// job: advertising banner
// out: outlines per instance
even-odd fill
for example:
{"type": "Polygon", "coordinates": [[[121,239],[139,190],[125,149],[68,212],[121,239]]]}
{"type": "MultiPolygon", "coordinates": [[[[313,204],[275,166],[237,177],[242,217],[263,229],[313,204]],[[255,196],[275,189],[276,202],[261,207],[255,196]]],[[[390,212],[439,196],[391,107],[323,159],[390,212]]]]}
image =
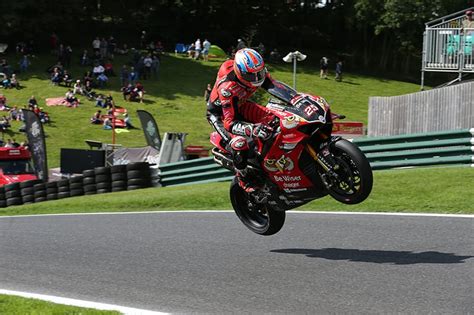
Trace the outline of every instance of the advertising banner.
{"type": "Polygon", "coordinates": [[[161,144],[161,138],[158,127],[155,120],[152,115],[148,112],[143,110],[137,110],[137,113],[140,120],[147,144],[155,149],[160,150],[161,144]]]}
{"type": "Polygon", "coordinates": [[[44,181],[48,181],[48,171],[46,149],[44,133],[42,124],[39,119],[37,115],[32,111],[23,109],[23,112],[25,120],[25,128],[27,136],[29,146],[32,156],[34,167],[38,178],[44,181]]]}

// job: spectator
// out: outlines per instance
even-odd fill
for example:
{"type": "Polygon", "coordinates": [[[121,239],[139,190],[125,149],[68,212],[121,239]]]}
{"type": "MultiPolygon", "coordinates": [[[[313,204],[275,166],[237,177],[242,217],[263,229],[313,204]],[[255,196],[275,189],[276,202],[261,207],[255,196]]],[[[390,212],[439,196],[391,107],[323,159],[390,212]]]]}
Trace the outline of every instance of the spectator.
{"type": "Polygon", "coordinates": [[[5,96],[2,94],[0,94],[0,110],[5,111],[10,109],[7,104],[7,100],[5,96]]]}
{"type": "Polygon", "coordinates": [[[10,81],[10,87],[13,88],[20,89],[21,87],[19,81],[17,79],[16,74],[12,74],[10,81]]]}
{"type": "Polygon", "coordinates": [[[155,78],[158,79],[159,70],[160,66],[160,60],[158,56],[156,55],[153,56],[152,68],[152,72],[155,78]]]}
{"type": "Polygon", "coordinates": [[[67,45],[64,51],[64,65],[67,67],[69,67],[71,62],[72,52],[73,52],[71,46],[67,45]]]}
{"type": "Polygon", "coordinates": [[[64,84],[67,87],[71,87],[73,83],[73,80],[71,76],[68,72],[67,70],[64,70],[61,80],[64,84]]]}
{"type": "Polygon", "coordinates": [[[339,82],[343,81],[342,80],[342,70],[343,64],[342,60],[340,60],[336,63],[336,67],[335,71],[336,75],[335,80],[339,82]]]}
{"type": "Polygon", "coordinates": [[[123,44],[121,48],[116,49],[116,53],[120,55],[127,55],[129,51],[128,46],[127,44],[123,44]]]}
{"type": "Polygon", "coordinates": [[[83,89],[85,97],[86,95],[91,101],[94,98],[96,93],[92,91],[92,86],[91,81],[85,81],[84,90],[83,89]]]}
{"type": "Polygon", "coordinates": [[[246,47],[246,43],[243,40],[239,38],[237,41],[236,51],[240,50],[241,49],[246,47]]]}
{"type": "Polygon", "coordinates": [[[75,94],[79,94],[83,95],[84,94],[84,90],[82,85],[81,80],[77,79],[73,86],[73,93],[75,94]]]}
{"type": "Polygon", "coordinates": [[[92,47],[95,52],[100,52],[100,48],[101,42],[99,38],[100,37],[96,37],[92,42],[92,47]]]}
{"type": "MultiPolygon", "coordinates": [[[[470,28],[473,29],[469,31],[474,32],[474,26],[473,11],[469,10],[467,10],[465,14],[465,18],[462,22],[462,27],[463,29],[468,28],[470,28]]],[[[467,33],[466,35],[468,35],[467,33]]]]}
{"type": "Polygon", "coordinates": [[[206,102],[207,103],[210,97],[211,91],[212,91],[212,87],[211,84],[208,83],[206,88],[204,92],[204,98],[206,102]]]}
{"type": "Polygon", "coordinates": [[[123,65],[121,70],[120,72],[121,86],[126,86],[128,82],[129,77],[129,73],[128,68],[126,65],[123,65]]]}
{"type": "Polygon", "coordinates": [[[61,81],[61,74],[58,68],[56,67],[55,67],[51,76],[51,81],[53,85],[59,85],[59,84],[61,81]]]}
{"type": "Polygon", "coordinates": [[[153,62],[153,60],[151,57],[151,55],[147,55],[144,59],[143,61],[144,67],[144,72],[143,79],[145,79],[149,78],[151,74],[151,70],[153,62]]]}
{"type": "Polygon", "coordinates": [[[115,76],[115,74],[113,68],[112,62],[109,60],[108,59],[104,65],[104,72],[107,76],[111,77],[109,76],[115,76]]]}
{"type": "Polygon", "coordinates": [[[130,69],[128,81],[130,85],[131,84],[134,85],[137,79],[137,74],[134,67],[131,67],[130,69]]]}
{"type": "Polygon", "coordinates": [[[117,44],[116,45],[116,41],[113,36],[110,36],[108,41],[107,52],[107,56],[112,59],[114,58],[114,56],[117,44]]]}
{"type": "Polygon", "coordinates": [[[133,85],[129,83],[125,86],[122,87],[121,90],[123,94],[123,99],[127,101],[131,100],[130,99],[130,96],[132,92],[133,88],[133,85]]]}
{"type": "Polygon", "coordinates": [[[202,53],[204,61],[208,61],[208,56],[211,45],[211,44],[206,38],[203,43],[203,48],[202,53]]]}
{"type": "Polygon", "coordinates": [[[197,60],[200,58],[201,52],[202,51],[201,40],[198,38],[195,43],[195,50],[194,59],[197,60]]]}
{"type": "Polygon", "coordinates": [[[86,86],[87,86],[88,81],[90,85],[92,87],[94,87],[94,79],[90,71],[88,71],[84,74],[83,81],[86,86]]]}
{"type": "Polygon", "coordinates": [[[7,129],[11,127],[9,120],[6,116],[3,116],[0,120],[0,130],[1,132],[5,132],[7,129]]]}
{"type": "Polygon", "coordinates": [[[106,39],[105,38],[102,38],[101,42],[100,40],[100,54],[103,60],[104,59],[107,57],[108,43],[106,39]]]}
{"type": "Polygon", "coordinates": [[[86,66],[90,65],[90,61],[89,57],[88,52],[87,50],[84,50],[82,55],[81,58],[80,63],[82,66],[86,66]]]}
{"type": "Polygon", "coordinates": [[[96,105],[94,106],[104,108],[106,107],[105,103],[105,99],[103,95],[102,94],[98,94],[96,98],[96,105]]]}
{"type": "Polygon", "coordinates": [[[123,114],[124,118],[125,125],[127,129],[136,129],[131,122],[131,120],[128,114],[129,113],[125,113],[123,114]]]}
{"type": "Polygon", "coordinates": [[[29,66],[30,66],[30,62],[28,56],[29,55],[25,55],[27,54],[23,55],[19,63],[20,68],[20,72],[25,72],[27,71],[29,66]]]}
{"type": "Polygon", "coordinates": [[[115,107],[115,103],[111,94],[109,93],[105,98],[105,107],[115,107]]]}
{"type": "Polygon", "coordinates": [[[139,82],[137,82],[130,95],[130,100],[132,101],[137,100],[141,103],[143,103],[145,91],[143,85],[139,82]]]}
{"type": "Polygon", "coordinates": [[[281,56],[277,49],[278,48],[274,48],[270,53],[270,61],[275,62],[276,62],[280,61],[280,58],[281,56]]]}
{"type": "Polygon", "coordinates": [[[106,73],[101,73],[97,78],[98,86],[101,88],[105,87],[108,81],[108,77],[104,74],[106,73]]]}
{"type": "Polygon", "coordinates": [[[38,118],[39,118],[41,123],[45,124],[49,124],[50,122],[50,118],[48,113],[43,110],[43,108],[40,108],[40,110],[38,114],[38,118]]]}
{"type": "Polygon", "coordinates": [[[101,115],[101,110],[97,110],[91,118],[90,120],[92,124],[102,124],[103,122],[101,117],[102,113],[101,115]]]}
{"type": "Polygon", "coordinates": [[[327,79],[328,69],[328,58],[324,57],[322,57],[320,61],[320,78],[323,79],[327,79]]]}
{"type": "Polygon", "coordinates": [[[3,74],[3,77],[1,82],[2,86],[6,89],[11,88],[11,81],[7,74],[3,74]]]}
{"type": "Polygon", "coordinates": [[[19,112],[17,106],[14,106],[9,112],[9,116],[10,120],[19,121],[20,115],[19,117],[19,112]]]}
{"type": "Polygon", "coordinates": [[[111,130],[112,128],[112,123],[110,118],[108,117],[103,120],[103,129],[106,130],[111,130]]]}
{"type": "Polygon", "coordinates": [[[187,51],[188,56],[189,58],[193,58],[195,54],[195,43],[192,43],[189,47],[187,51]]]}
{"type": "Polygon", "coordinates": [[[93,74],[96,78],[97,77],[101,74],[104,73],[105,69],[101,64],[97,63],[94,67],[93,70],[93,74]]]}
{"type": "Polygon", "coordinates": [[[34,95],[32,95],[28,101],[28,106],[31,110],[35,105],[38,105],[37,101],[34,95]]]}
{"type": "MultiPolygon", "coordinates": [[[[12,139],[8,139],[4,146],[4,147],[9,148],[14,148],[14,143],[13,145],[12,139]]],[[[3,125],[2,120],[3,122],[3,117],[1,122],[0,120],[0,125],[2,125],[3,125]]],[[[4,131],[3,127],[4,126],[1,127],[3,132],[3,129],[4,131]]],[[[6,130],[6,127],[5,128],[6,130]]]]}
{"type": "Polygon", "coordinates": [[[68,107],[77,107],[79,102],[79,101],[75,96],[72,90],[70,89],[66,92],[65,99],[68,103],[68,107]]]}

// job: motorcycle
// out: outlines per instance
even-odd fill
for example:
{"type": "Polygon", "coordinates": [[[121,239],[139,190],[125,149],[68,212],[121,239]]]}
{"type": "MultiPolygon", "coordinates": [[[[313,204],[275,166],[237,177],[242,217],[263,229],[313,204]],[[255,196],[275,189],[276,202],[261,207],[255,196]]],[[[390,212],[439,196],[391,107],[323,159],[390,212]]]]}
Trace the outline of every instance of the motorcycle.
{"type": "MultiPolygon", "coordinates": [[[[266,123],[274,130],[271,136],[266,142],[256,137],[248,139],[252,149],[245,172],[260,188],[250,194],[240,187],[238,179],[234,177],[230,187],[230,198],[234,211],[245,226],[255,233],[262,235],[272,235],[280,231],[284,224],[287,210],[293,209],[311,201],[329,195],[343,204],[356,204],[366,200],[372,189],[373,179],[371,167],[366,157],[355,144],[338,136],[332,136],[333,119],[344,119],[344,116],[331,113],[330,107],[324,98],[301,93],[282,83],[274,83],[273,87],[267,91],[273,96],[265,107],[271,112],[272,119],[266,123]]],[[[217,132],[213,132],[210,138],[214,160],[218,164],[234,172],[233,160],[230,152],[221,144],[221,138],[217,132]]]]}

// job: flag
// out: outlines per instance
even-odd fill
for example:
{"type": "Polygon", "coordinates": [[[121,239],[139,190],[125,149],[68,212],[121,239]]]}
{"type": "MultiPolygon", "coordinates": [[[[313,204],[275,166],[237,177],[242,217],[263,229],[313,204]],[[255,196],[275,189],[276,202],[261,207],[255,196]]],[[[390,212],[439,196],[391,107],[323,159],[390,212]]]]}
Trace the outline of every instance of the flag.
{"type": "Polygon", "coordinates": [[[34,167],[38,178],[46,182],[48,179],[48,171],[46,149],[44,133],[42,124],[37,115],[33,111],[22,109],[25,121],[25,128],[29,145],[30,151],[32,155],[34,167]]]}
{"type": "Polygon", "coordinates": [[[158,127],[155,120],[152,115],[148,112],[143,110],[137,110],[137,113],[140,120],[145,137],[146,141],[147,141],[148,145],[160,151],[161,145],[161,138],[158,127]]]}

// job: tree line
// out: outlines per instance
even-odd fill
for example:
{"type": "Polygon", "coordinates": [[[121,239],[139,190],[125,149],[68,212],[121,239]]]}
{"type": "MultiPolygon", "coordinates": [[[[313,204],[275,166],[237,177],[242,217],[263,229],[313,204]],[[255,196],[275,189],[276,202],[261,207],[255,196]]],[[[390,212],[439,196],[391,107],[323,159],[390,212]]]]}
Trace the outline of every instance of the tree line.
{"type": "Polygon", "coordinates": [[[119,0],[18,0],[0,2],[0,18],[4,25],[0,29],[0,41],[12,44],[16,41],[34,39],[39,47],[45,47],[51,32],[56,32],[61,40],[73,45],[88,45],[93,37],[114,35],[120,40],[129,42],[133,45],[138,42],[141,31],[146,30],[149,37],[161,41],[171,50],[177,42],[189,43],[199,38],[206,38],[225,49],[236,44],[236,38],[243,38],[251,46],[257,46],[261,41],[267,47],[276,47],[286,51],[290,49],[333,53],[349,59],[360,68],[409,72],[413,68],[419,69],[424,23],[447,14],[462,10],[474,4],[470,0],[257,0],[218,1],[214,0],[137,0],[133,1],[119,0]]]}

